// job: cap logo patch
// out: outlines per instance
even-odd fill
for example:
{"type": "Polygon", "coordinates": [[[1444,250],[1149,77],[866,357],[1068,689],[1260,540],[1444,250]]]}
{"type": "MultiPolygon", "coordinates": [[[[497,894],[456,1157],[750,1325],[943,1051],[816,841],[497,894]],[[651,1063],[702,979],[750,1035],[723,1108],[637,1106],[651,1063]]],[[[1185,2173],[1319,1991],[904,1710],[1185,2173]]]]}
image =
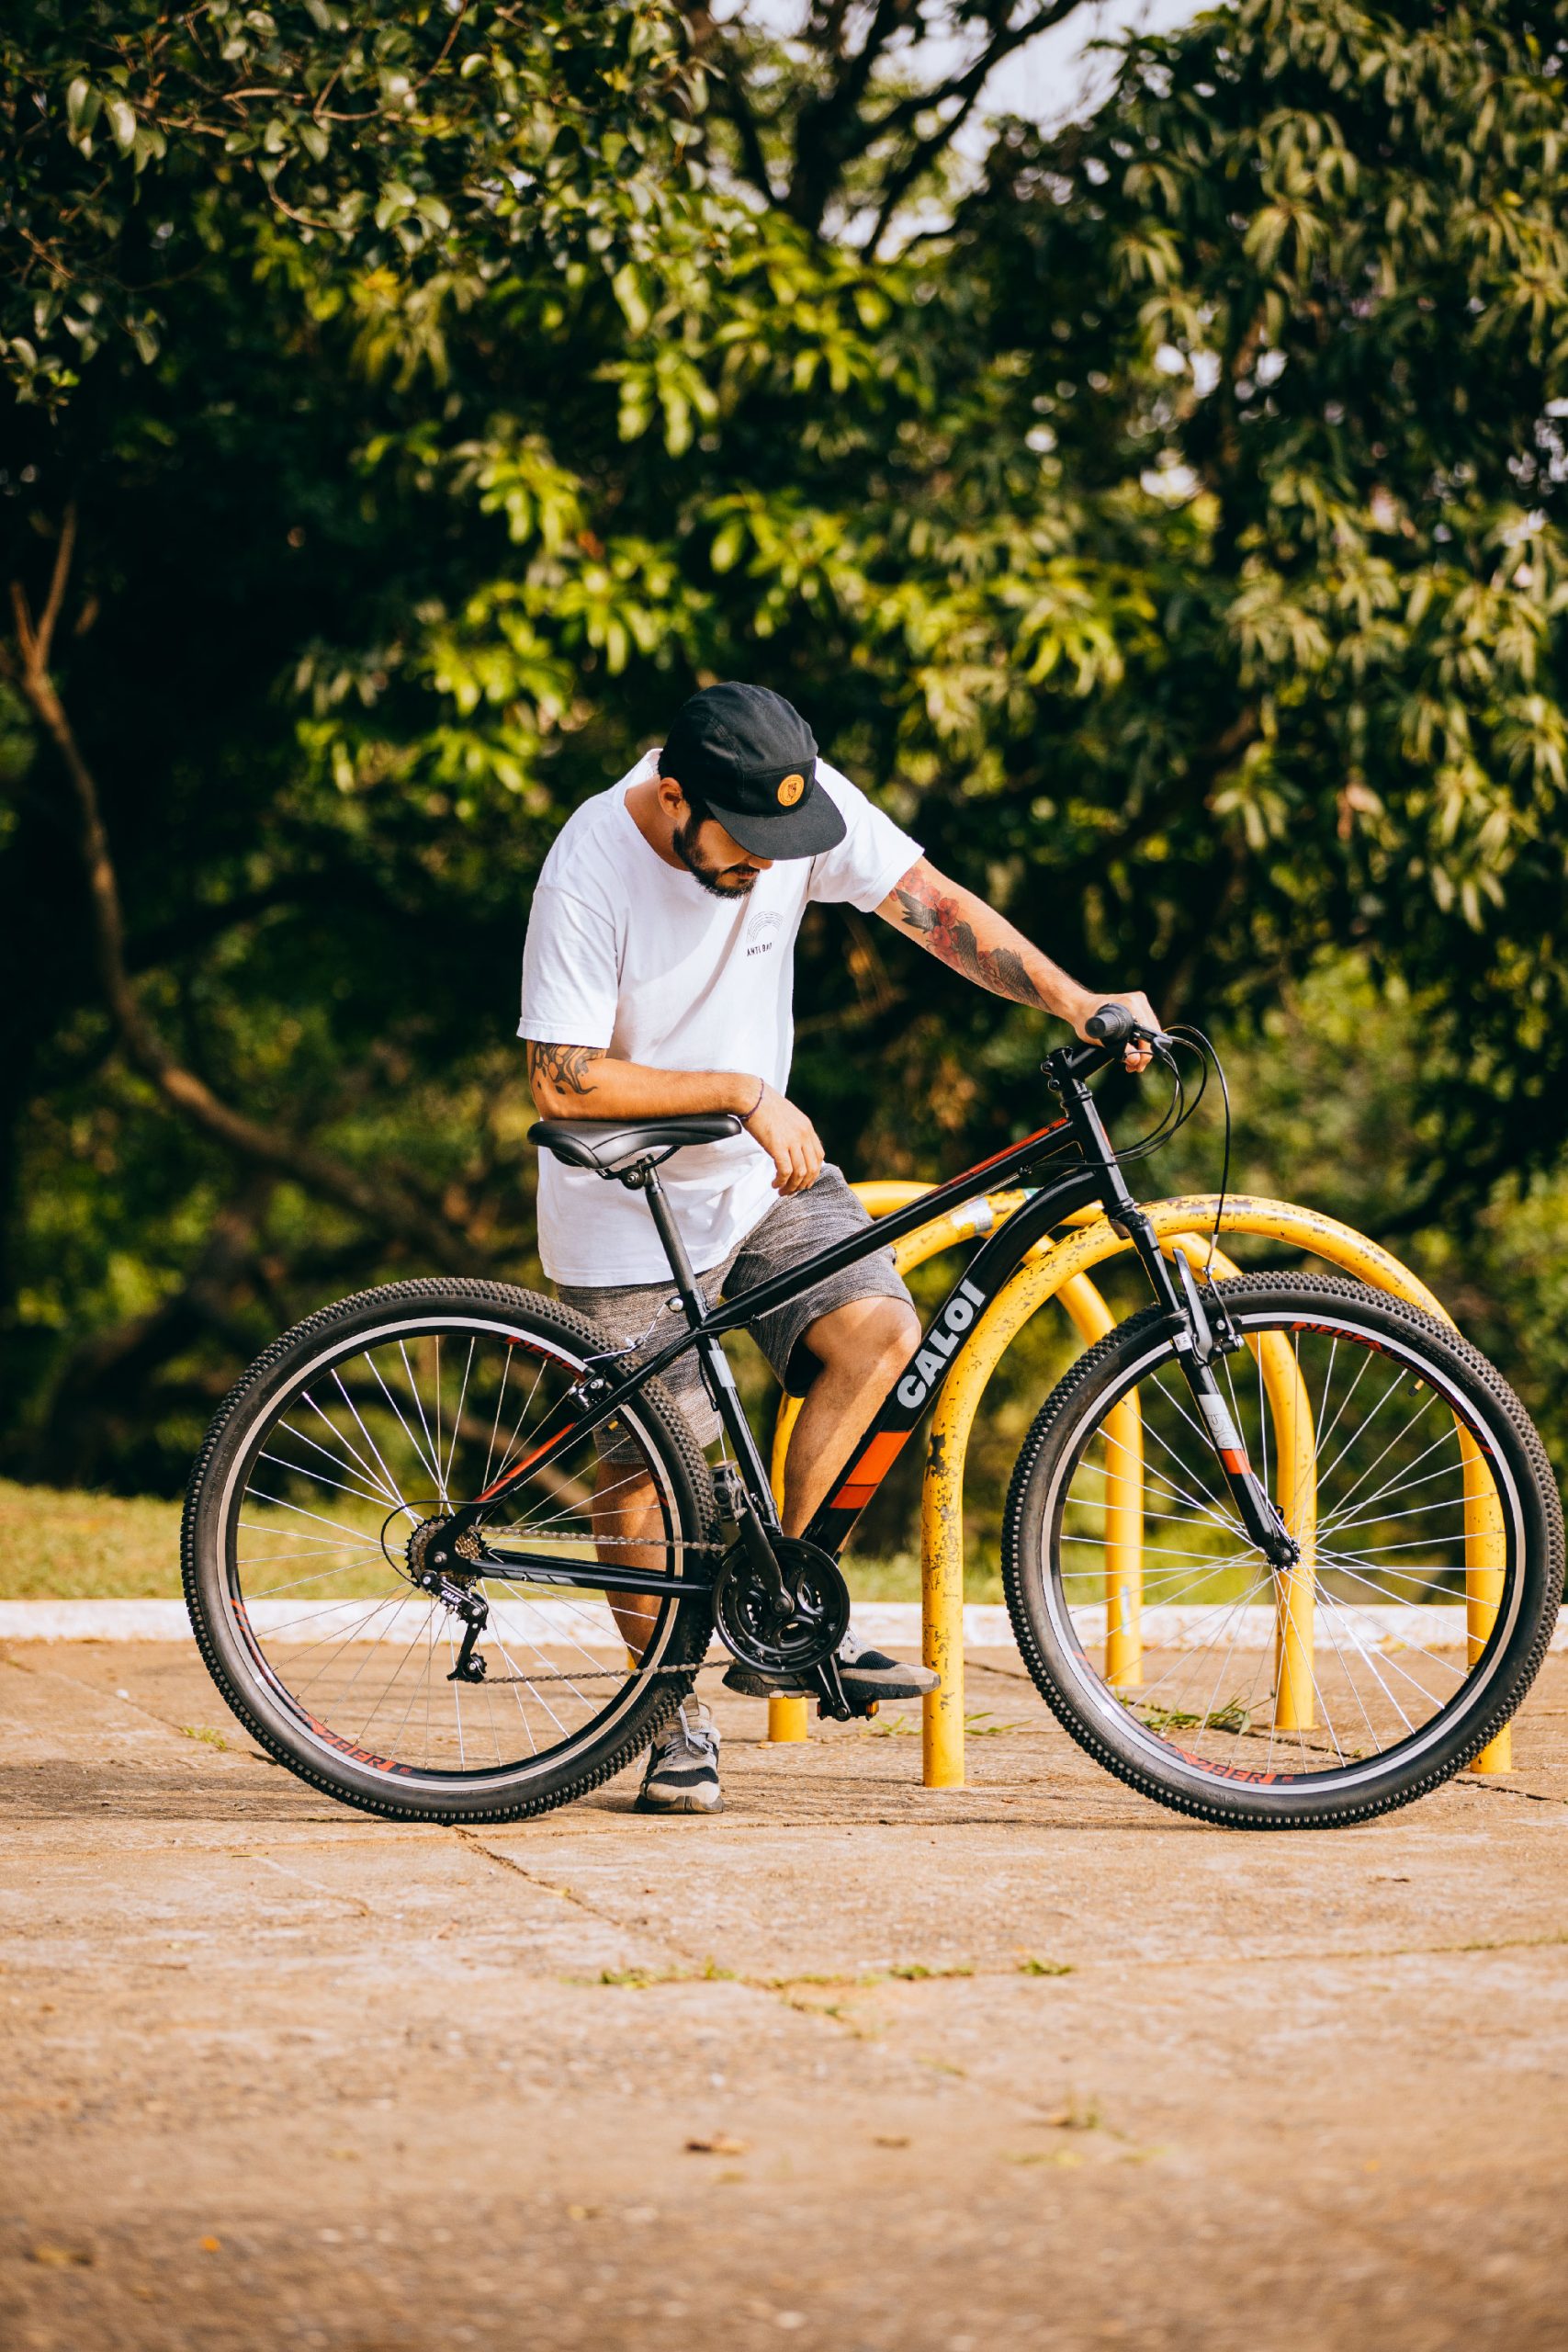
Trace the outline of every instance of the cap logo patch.
{"type": "Polygon", "coordinates": [[[777,788],[777,799],[782,806],[788,808],[795,806],[802,797],[806,789],[805,776],[798,773],[792,773],[783,779],[777,788]]]}

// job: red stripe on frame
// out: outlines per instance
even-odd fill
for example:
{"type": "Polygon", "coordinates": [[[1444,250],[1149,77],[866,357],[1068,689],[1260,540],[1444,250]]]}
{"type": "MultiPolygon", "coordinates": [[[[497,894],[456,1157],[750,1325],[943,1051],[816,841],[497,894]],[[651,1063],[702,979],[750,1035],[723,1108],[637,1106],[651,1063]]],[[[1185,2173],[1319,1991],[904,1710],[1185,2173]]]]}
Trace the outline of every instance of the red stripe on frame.
{"type": "Polygon", "coordinates": [[[851,1475],[862,1482],[879,1483],[910,1435],[908,1430],[883,1431],[873,1439],[853,1466],[851,1475]]]}
{"type": "Polygon", "coordinates": [[[851,1468],[844,1484],[830,1500],[831,1509],[861,1509],[868,1502],[910,1434],[909,1430],[886,1430],[873,1437],[851,1468]]]}
{"type": "Polygon", "coordinates": [[[480,1495],[474,1498],[476,1502],[486,1502],[513,1483],[563,1434],[565,1430],[553,1433],[519,1462],[504,1471],[501,1476],[480,1495]]]}
{"type": "Polygon", "coordinates": [[[948,1181],[959,1182],[994,1166],[1031,1143],[1038,1141],[1066,1126],[1068,1123],[1065,1117],[1052,1122],[1033,1134],[1008,1146],[990,1158],[964,1171],[962,1177],[948,1181]]]}

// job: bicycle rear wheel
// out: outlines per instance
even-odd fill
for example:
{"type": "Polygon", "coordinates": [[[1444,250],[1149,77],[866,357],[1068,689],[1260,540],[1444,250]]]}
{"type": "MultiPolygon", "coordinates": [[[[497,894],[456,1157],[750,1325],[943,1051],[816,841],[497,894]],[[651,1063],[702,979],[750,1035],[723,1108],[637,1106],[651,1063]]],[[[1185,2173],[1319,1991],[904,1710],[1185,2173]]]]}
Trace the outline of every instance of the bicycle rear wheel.
{"type": "Polygon", "coordinates": [[[1333,1277],[1260,1275],[1217,1286],[1245,1346],[1215,1364],[1249,1457],[1302,1548],[1296,1567],[1275,1572],[1245,1534],[1158,1308],[1132,1318],[1085,1354],[1047,1401],[1026,1440],[1010,1490],[1003,1550],[1005,1592],[1021,1652],[1043,1695],[1075,1738],[1106,1768],[1163,1804],[1231,1826],[1325,1826],[1370,1817],[1422,1795],[1471,1760],[1517,1708],[1543,1657],[1562,1592],[1562,1517],[1551,1466],[1521,1404],[1488,1362],[1444,1325],[1389,1296],[1333,1277]]]}
{"type": "Polygon", "coordinates": [[[232,1711],[268,1751],[312,1784],[368,1811],[425,1820],[502,1821],[558,1805],[603,1782],[640,1751],[690,1689],[712,1630],[707,1587],[692,1583],[715,1532],[711,1478],[683,1416],[656,1382],[640,1392],[615,1424],[611,1458],[600,1463],[592,1436],[499,1498],[487,1532],[585,1569],[582,1586],[554,1589],[472,1576],[458,1584],[488,1601],[480,1680],[452,1679],[466,1624],[458,1611],[416,1582],[422,1528],[481,1493],[570,1418],[563,1401],[602,1344],[584,1318],[526,1291],[480,1281],[415,1281],[367,1292],[315,1315],[281,1338],[242,1378],[216,1418],[193,1473],[185,1510],[184,1570],[187,1602],[204,1658],[232,1711]],[[592,1564],[620,1558],[666,1579],[669,1592],[609,1605],[592,1585],[592,1564]]]}

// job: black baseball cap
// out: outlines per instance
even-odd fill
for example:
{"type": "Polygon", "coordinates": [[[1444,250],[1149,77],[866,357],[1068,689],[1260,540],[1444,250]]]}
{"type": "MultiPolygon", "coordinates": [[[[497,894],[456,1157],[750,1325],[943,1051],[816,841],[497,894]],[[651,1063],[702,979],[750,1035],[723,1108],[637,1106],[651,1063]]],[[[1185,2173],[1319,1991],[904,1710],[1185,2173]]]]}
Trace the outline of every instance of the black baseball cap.
{"type": "Polygon", "coordinates": [[[660,769],[710,808],[741,847],[756,857],[786,860],[814,856],[837,845],[846,835],[845,820],[817,776],[817,744],[809,726],[787,700],[765,687],[741,683],[721,683],[693,695],[676,715],[660,758],[660,769]]]}

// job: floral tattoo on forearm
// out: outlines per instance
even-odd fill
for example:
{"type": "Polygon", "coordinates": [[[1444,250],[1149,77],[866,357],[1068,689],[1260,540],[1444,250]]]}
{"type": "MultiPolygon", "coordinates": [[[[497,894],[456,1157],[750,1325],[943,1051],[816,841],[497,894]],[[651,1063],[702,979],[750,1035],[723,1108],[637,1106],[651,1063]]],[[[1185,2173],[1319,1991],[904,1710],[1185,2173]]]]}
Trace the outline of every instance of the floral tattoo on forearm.
{"type": "Polygon", "coordinates": [[[961,912],[959,899],[934,873],[917,869],[895,892],[902,923],[932,955],[982,987],[1019,1003],[1050,1010],[1047,1001],[1028,974],[1018,950],[1005,944],[981,946],[970,922],[961,912]]]}
{"type": "Polygon", "coordinates": [[[541,1079],[557,1092],[586,1096],[592,1090],[592,1067],[605,1057],[605,1049],[529,1041],[526,1047],[528,1077],[536,1090],[541,1079]]]}

